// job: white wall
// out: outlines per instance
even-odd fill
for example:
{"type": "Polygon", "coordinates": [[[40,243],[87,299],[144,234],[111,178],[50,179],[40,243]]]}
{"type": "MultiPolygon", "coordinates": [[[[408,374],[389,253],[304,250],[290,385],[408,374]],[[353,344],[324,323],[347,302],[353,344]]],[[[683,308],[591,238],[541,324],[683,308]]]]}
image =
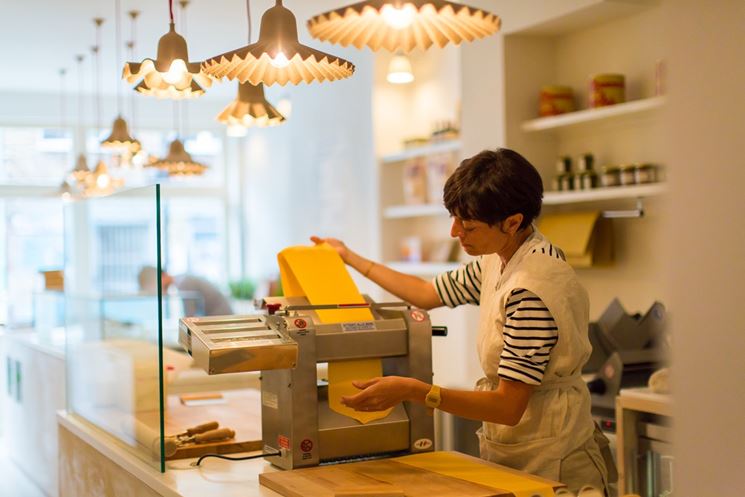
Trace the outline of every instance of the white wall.
{"type": "Polygon", "coordinates": [[[323,47],[355,62],[356,71],[353,77],[342,81],[269,90],[268,95],[288,93],[293,104],[291,117],[286,124],[274,128],[250,131],[243,150],[246,173],[247,208],[245,215],[249,230],[247,248],[250,275],[271,276],[277,273],[276,253],[288,245],[310,244],[309,235],[340,237],[361,253],[371,253],[374,249],[376,214],[371,206],[375,205],[375,167],[373,143],[371,101],[373,63],[371,53],[364,51],[323,47]]]}
{"type": "Polygon", "coordinates": [[[663,25],[669,49],[670,111],[666,121],[670,170],[670,212],[664,232],[667,278],[673,311],[676,479],[676,496],[732,496],[745,494],[745,422],[745,374],[742,367],[745,354],[745,316],[740,310],[743,304],[745,273],[743,214],[745,210],[745,161],[743,157],[743,131],[745,127],[745,60],[741,52],[745,43],[745,3],[738,1],[667,0],[663,25]]]}

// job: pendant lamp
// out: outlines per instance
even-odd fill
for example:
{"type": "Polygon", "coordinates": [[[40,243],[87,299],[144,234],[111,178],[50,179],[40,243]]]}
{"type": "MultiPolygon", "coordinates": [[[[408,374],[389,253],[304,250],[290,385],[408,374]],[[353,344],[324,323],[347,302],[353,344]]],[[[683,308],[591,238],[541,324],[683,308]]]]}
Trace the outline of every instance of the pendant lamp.
{"type": "Polygon", "coordinates": [[[140,63],[128,62],[124,66],[122,77],[130,83],[139,83],[135,86],[135,90],[143,94],[168,99],[186,99],[198,97],[204,94],[206,88],[211,87],[211,79],[200,70],[200,62],[189,62],[187,43],[185,39],[175,31],[172,0],[168,0],[170,17],[169,32],[160,38],[158,45],[158,54],[155,60],[147,58],[140,63]]]}
{"type": "Polygon", "coordinates": [[[86,179],[85,184],[85,188],[82,195],[89,197],[109,195],[113,193],[118,188],[122,187],[125,182],[121,179],[115,178],[110,175],[107,167],[104,161],[99,161],[94,170],[86,179]]]}
{"type": "MultiPolygon", "coordinates": [[[[141,147],[141,143],[130,135],[128,125],[122,116],[122,105],[121,84],[117,83],[116,92],[117,100],[117,116],[113,123],[111,134],[101,142],[102,147],[112,149],[123,150],[131,154],[138,152],[141,147]]],[[[115,0],[115,22],[116,64],[117,68],[121,61],[121,56],[120,52],[121,38],[120,0],[115,0]]]]}
{"type": "Polygon", "coordinates": [[[79,154],[74,168],[71,173],[71,175],[76,184],[83,184],[87,176],[91,175],[91,171],[88,166],[86,157],[83,153],[79,154]]]}
{"type": "Polygon", "coordinates": [[[168,155],[164,158],[148,165],[145,167],[153,167],[161,169],[167,172],[169,176],[186,176],[201,175],[209,168],[205,165],[194,161],[189,153],[185,150],[183,142],[177,138],[170,143],[168,155]]]}
{"type": "Polygon", "coordinates": [[[394,84],[407,84],[414,81],[414,77],[411,64],[409,59],[406,55],[399,53],[392,58],[389,64],[387,76],[387,82],[394,84]]]}
{"type": "Polygon", "coordinates": [[[64,202],[68,201],[72,199],[74,194],[74,190],[73,189],[67,180],[63,180],[58,189],[57,193],[61,198],[64,202]]]}
{"type": "MultiPolygon", "coordinates": [[[[108,173],[108,168],[103,160],[99,160],[93,172],[87,175],[84,181],[82,194],[87,197],[102,196],[111,194],[118,188],[124,186],[124,180],[114,178],[108,173]]],[[[94,73],[95,85],[95,96],[96,136],[100,136],[101,132],[101,100],[100,77],[100,45],[97,44],[100,39],[100,29],[104,19],[99,18],[95,18],[94,21],[96,28],[96,37],[97,43],[91,49],[95,69],[94,73]]]]}
{"type": "Polygon", "coordinates": [[[358,48],[367,46],[374,51],[384,48],[392,52],[401,51],[407,53],[416,48],[427,49],[434,44],[441,48],[450,43],[459,44],[464,41],[471,41],[494,34],[499,30],[501,22],[498,16],[476,8],[444,0],[367,0],[314,16],[307,23],[308,30],[313,37],[320,40],[345,46],[352,45],[358,48]]]}
{"type": "Polygon", "coordinates": [[[355,68],[352,63],[343,59],[306,46],[299,43],[298,39],[296,18],[291,11],[284,7],[281,0],[276,0],[275,6],[269,9],[263,14],[258,42],[246,46],[208,59],[202,65],[205,72],[218,79],[225,77],[231,80],[236,79],[242,83],[272,85],[277,83],[283,86],[288,83],[297,84],[301,82],[310,83],[314,81],[332,81],[349,77],[353,74],[355,68]]]}
{"type": "MultiPolygon", "coordinates": [[[[228,126],[228,135],[233,136],[244,136],[246,127],[267,127],[279,125],[285,121],[285,117],[272,105],[267,101],[265,97],[263,84],[254,85],[249,82],[239,83],[237,96],[217,117],[218,121],[228,126]]],[[[250,5],[250,0],[246,0],[248,31],[248,43],[251,44],[252,34],[252,29],[250,5]]]]}
{"type": "MultiPolygon", "coordinates": [[[[84,60],[84,55],[80,54],[76,56],[78,79],[77,101],[78,99],[76,141],[77,147],[84,147],[85,138],[82,125],[83,115],[83,71],[82,64],[84,60]]],[[[88,166],[84,152],[79,152],[75,165],[68,177],[73,182],[76,187],[83,184],[86,178],[91,172],[88,166]]]]}
{"type": "Polygon", "coordinates": [[[217,117],[218,121],[229,126],[256,127],[267,127],[279,125],[285,121],[284,116],[272,105],[266,99],[264,93],[264,89],[262,84],[256,85],[247,82],[239,84],[237,98],[227,106],[223,110],[217,117]]]}

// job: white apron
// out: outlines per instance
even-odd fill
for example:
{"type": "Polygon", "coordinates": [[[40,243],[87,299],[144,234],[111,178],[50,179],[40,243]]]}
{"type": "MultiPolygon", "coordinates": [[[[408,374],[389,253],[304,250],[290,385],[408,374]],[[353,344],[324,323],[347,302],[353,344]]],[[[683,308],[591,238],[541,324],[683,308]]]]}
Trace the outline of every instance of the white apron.
{"type": "Polygon", "coordinates": [[[592,351],[588,337],[589,301],[585,289],[579,284],[572,268],[564,261],[540,252],[530,253],[535,247],[545,243],[545,239],[536,229],[511,258],[501,274],[501,260],[496,253],[482,257],[482,276],[479,331],[477,344],[481,365],[485,375],[477,384],[477,390],[494,390],[499,382],[498,372],[500,357],[504,346],[502,333],[505,320],[505,303],[513,289],[523,288],[536,294],[547,306],[558,326],[558,340],[551,353],[541,385],[535,388],[522,418],[516,427],[485,422],[478,433],[482,458],[500,464],[564,483],[574,492],[585,485],[592,485],[601,490],[607,489],[609,471],[599,446],[608,442],[596,427],[591,417],[589,391],[580,376],[582,367],[592,351]]]}

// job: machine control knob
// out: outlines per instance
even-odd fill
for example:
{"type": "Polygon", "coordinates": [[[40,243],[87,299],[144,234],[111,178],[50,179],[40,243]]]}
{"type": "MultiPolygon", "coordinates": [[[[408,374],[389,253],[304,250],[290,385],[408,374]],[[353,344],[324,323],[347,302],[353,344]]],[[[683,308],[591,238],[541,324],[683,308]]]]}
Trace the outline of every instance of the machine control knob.
{"type": "Polygon", "coordinates": [[[281,308],[281,304],[277,303],[271,303],[266,305],[267,311],[269,315],[273,315],[281,308]]]}

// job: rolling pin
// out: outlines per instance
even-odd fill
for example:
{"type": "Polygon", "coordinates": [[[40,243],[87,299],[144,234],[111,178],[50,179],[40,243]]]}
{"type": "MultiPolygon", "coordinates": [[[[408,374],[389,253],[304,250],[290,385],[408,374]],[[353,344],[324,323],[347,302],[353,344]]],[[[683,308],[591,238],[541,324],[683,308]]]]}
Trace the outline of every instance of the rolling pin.
{"type": "Polygon", "coordinates": [[[179,438],[175,437],[166,437],[164,441],[164,450],[166,457],[173,456],[181,446],[189,444],[198,444],[228,440],[234,438],[235,434],[234,430],[227,428],[221,428],[200,433],[187,437],[183,437],[179,438]]]}

